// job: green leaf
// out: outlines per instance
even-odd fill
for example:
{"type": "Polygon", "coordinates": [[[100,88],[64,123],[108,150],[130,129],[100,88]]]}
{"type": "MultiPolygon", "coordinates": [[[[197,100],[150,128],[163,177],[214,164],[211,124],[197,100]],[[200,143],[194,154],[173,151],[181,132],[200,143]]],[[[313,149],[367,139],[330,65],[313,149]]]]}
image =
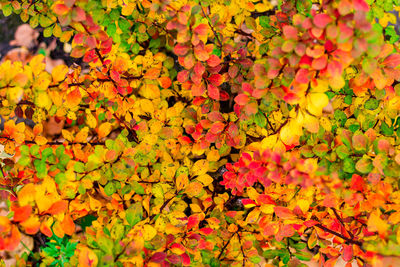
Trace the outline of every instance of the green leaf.
{"type": "Polygon", "coordinates": [[[28,156],[24,155],[23,154],[19,160],[18,159],[18,164],[20,164],[22,166],[28,166],[31,162],[31,158],[28,156]]]}
{"type": "Polygon", "coordinates": [[[261,127],[263,128],[265,127],[267,123],[266,118],[263,113],[261,113],[260,111],[258,112],[254,115],[255,117],[254,119],[256,124],[261,127]]]}
{"type": "Polygon", "coordinates": [[[53,154],[53,149],[50,147],[45,148],[42,152],[42,158],[46,158],[53,154]]]}
{"type": "Polygon", "coordinates": [[[295,253],[294,256],[300,260],[304,261],[308,261],[307,262],[311,260],[312,256],[312,254],[308,252],[304,251],[299,251],[295,253]]]}
{"type": "Polygon", "coordinates": [[[61,158],[62,155],[64,155],[65,149],[64,145],[61,145],[57,147],[56,150],[56,154],[57,158],[61,158]]]}
{"type": "Polygon", "coordinates": [[[116,189],[114,183],[110,182],[104,187],[104,192],[109,196],[110,196],[116,192],[116,189]]]}
{"type": "Polygon", "coordinates": [[[55,27],[48,27],[46,28],[45,28],[43,32],[43,36],[47,38],[52,36],[53,32],[53,28],[55,27]]]}
{"type": "Polygon", "coordinates": [[[277,250],[265,250],[263,253],[263,257],[267,259],[271,259],[275,258],[278,254],[277,250]]]}
{"type": "Polygon", "coordinates": [[[326,144],[319,144],[315,146],[314,145],[313,151],[317,156],[322,158],[323,157],[327,154],[330,149],[329,148],[326,144]]]}
{"type": "Polygon", "coordinates": [[[39,18],[39,23],[41,27],[45,28],[49,26],[54,23],[50,18],[44,15],[40,15],[39,18]]]}
{"type": "Polygon", "coordinates": [[[11,5],[9,4],[6,5],[2,7],[3,15],[6,17],[12,14],[13,9],[11,5]]]}
{"type": "Polygon", "coordinates": [[[344,99],[345,104],[350,105],[352,104],[352,96],[350,95],[346,95],[346,97],[344,99]]]}
{"type": "Polygon", "coordinates": [[[385,123],[387,122],[382,121],[381,128],[382,133],[387,136],[392,136],[394,132],[393,126],[391,127],[390,127],[385,123]]]}
{"type": "Polygon", "coordinates": [[[82,173],[85,172],[85,167],[84,163],[80,162],[76,162],[74,165],[74,171],[78,173],[82,173]]]}
{"type": "Polygon", "coordinates": [[[134,181],[130,184],[132,184],[133,190],[134,190],[136,194],[140,194],[141,195],[145,194],[145,190],[144,190],[143,186],[142,186],[136,181],[134,181]]]}
{"type": "Polygon", "coordinates": [[[132,205],[126,210],[126,214],[125,216],[127,221],[132,227],[142,220],[143,215],[143,211],[142,204],[139,202],[137,202],[132,205]]]}
{"type": "Polygon", "coordinates": [[[64,172],[59,172],[61,173],[56,174],[54,178],[56,183],[59,185],[62,185],[67,182],[67,178],[64,172]]]}
{"type": "Polygon", "coordinates": [[[30,149],[30,154],[37,157],[38,155],[39,157],[39,151],[40,147],[36,144],[34,144],[30,149]]]}
{"type": "Polygon", "coordinates": [[[260,26],[264,28],[268,28],[271,27],[270,24],[270,20],[269,16],[260,16],[259,18],[259,22],[260,26]]]}
{"type": "Polygon", "coordinates": [[[355,171],[355,164],[353,160],[349,157],[348,157],[344,159],[343,166],[343,170],[347,173],[354,173],[355,171]]]}
{"type": "Polygon", "coordinates": [[[341,110],[335,110],[334,114],[334,118],[343,126],[347,120],[347,117],[345,113],[341,110]]]}
{"type": "Polygon", "coordinates": [[[131,24],[129,23],[130,22],[124,19],[120,19],[119,21],[118,19],[118,25],[120,29],[124,32],[130,31],[129,30],[131,26],[131,24]]]}
{"type": "Polygon", "coordinates": [[[359,159],[356,164],[356,170],[360,172],[361,173],[366,174],[370,173],[373,169],[372,161],[367,157],[362,157],[364,158],[359,159]]]}
{"type": "Polygon", "coordinates": [[[371,98],[369,99],[365,102],[364,107],[369,110],[374,110],[379,107],[379,102],[378,100],[374,98],[371,98]]]}

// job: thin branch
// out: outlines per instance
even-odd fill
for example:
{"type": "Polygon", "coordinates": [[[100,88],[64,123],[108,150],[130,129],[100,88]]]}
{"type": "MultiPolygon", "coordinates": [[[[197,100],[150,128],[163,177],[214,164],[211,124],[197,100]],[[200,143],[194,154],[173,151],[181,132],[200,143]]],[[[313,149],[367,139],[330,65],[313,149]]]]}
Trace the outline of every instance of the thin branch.
{"type": "Polygon", "coordinates": [[[354,235],[349,231],[346,228],[341,217],[340,217],[335,208],[331,208],[333,211],[335,215],[335,216],[340,223],[344,229],[349,235],[352,239],[354,239],[354,235]]]}
{"type": "Polygon", "coordinates": [[[315,225],[313,225],[325,231],[343,239],[348,243],[358,245],[362,250],[362,242],[354,240],[332,230],[324,226],[320,223],[315,225]]]}
{"type": "Polygon", "coordinates": [[[214,34],[220,48],[222,50],[223,45],[222,44],[221,40],[220,40],[216,31],[214,27],[211,23],[211,20],[205,12],[202,5],[201,6],[201,2],[199,2],[199,4],[201,8],[203,14],[207,19],[209,25],[214,34]]]}

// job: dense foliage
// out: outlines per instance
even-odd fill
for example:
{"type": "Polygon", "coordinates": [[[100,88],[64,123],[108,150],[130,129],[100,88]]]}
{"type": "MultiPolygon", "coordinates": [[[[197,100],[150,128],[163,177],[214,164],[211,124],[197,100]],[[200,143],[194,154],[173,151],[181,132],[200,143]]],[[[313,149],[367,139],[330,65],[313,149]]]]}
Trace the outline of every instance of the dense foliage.
{"type": "Polygon", "coordinates": [[[16,13],[33,27],[42,27],[44,36],[54,36],[72,45],[71,57],[82,58],[86,65],[57,66],[48,74],[42,54],[33,57],[28,64],[6,61],[0,65],[0,114],[5,120],[0,140],[9,156],[1,162],[1,188],[8,192],[9,216],[0,216],[0,250],[13,250],[20,242],[21,233],[33,236],[44,235],[52,239],[44,249],[18,258],[19,267],[39,262],[44,265],[63,266],[225,266],[252,266],[258,263],[285,266],[316,261],[326,266],[333,266],[339,259],[351,263],[378,265],[383,256],[400,256],[400,118],[400,53],[394,12],[400,5],[399,0],[289,0],[285,1],[233,0],[224,1],[116,0],[16,0],[10,1],[0,0],[1,9],[5,15],[16,13]],[[50,136],[43,129],[49,118],[64,124],[60,135],[50,136]],[[33,128],[18,120],[34,120],[33,128]]]}

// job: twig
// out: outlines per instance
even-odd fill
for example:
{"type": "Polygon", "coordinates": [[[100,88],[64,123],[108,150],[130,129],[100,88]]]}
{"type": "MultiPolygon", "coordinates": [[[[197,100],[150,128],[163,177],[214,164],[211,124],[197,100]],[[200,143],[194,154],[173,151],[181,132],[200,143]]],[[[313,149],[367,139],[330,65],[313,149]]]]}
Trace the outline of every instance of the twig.
{"type": "Polygon", "coordinates": [[[221,40],[219,38],[217,33],[215,29],[211,24],[211,20],[205,12],[202,5],[201,6],[201,2],[199,2],[199,4],[201,8],[203,14],[207,19],[209,25],[214,34],[217,41],[221,50],[222,50],[223,45],[222,44],[221,40]]]}
{"type": "Polygon", "coordinates": [[[354,235],[349,231],[346,228],[342,220],[337,212],[335,208],[331,208],[333,211],[335,215],[335,216],[340,223],[344,229],[349,235],[352,239],[354,239],[354,235]]]}

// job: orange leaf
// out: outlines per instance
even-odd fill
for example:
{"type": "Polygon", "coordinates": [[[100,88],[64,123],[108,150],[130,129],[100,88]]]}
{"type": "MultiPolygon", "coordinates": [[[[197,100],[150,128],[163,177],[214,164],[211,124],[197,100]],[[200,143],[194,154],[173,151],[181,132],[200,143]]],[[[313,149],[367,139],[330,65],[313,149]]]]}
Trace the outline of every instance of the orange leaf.
{"type": "Polygon", "coordinates": [[[112,128],[111,123],[107,122],[106,122],[102,124],[101,124],[98,130],[98,137],[101,138],[105,137],[110,133],[112,128]]]}
{"type": "Polygon", "coordinates": [[[32,235],[36,234],[39,230],[40,226],[39,218],[36,216],[31,216],[25,221],[20,224],[23,228],[24,232],[27,234],[32,235]]]}
{"type": "Polygon", "coordinates": [[[96,255],[93,251],[86,247],[82,248],[79,254],[79,266],[84,267],[88,267],[97,266],[98,260],[97,256],[96,255]]]}
{"type": "Polygon", "coordinates": [[[66,5],[62,4],[56,4],[53,9],[54,13],[58,15],[65,15],[69,12],[69,8],[66,5]]]}
{"type": "Polygon", "coordinates": [[[76,88],[76,89],[72,91],[68,94],[66,98],[67,102],[67,106],[70,108],[72,108],[76,106],[81,102],[82,96],[80,92],[79,88],[76,88]]]}
{"type": "Polygon", "coordinates": [[[64,219],[61,224],[63,229],[66,234],[71,236],[75,231],[75,225],[70,215],[68,214],[67,213],[64,217],[64,219]]]}
{"type": "MultiPolygon", "coordinates": [[[[4,241],[4,249],[10,251],[14,250],[18,245],[20,243],[21,235],[16,225],[12,225],[11,231],[10,235],[5,238],[4,241]]],[[[0,244],[0,250],[2,249],[0,244]]]]}
{"type": "Polygon", "coordinates": [[[172,82],[170,78],[165,76],[166,77],[162,77],[158,78],[158,80],[162,88],[166,89],[169,88],[172,84],[172,82]]]}
{"type": "Polygon", "coordinates": [[[60,200],[56,202],[45,212],[53,215],[58,214],[64,212],[68,207],[68,201],[64,200],[60,200]]]}
{"type": "Polygon", "coordinates": [[[285,207],[274,207],[274,211],[277,216],[282,219],[294,219],[296,217],[291,210],[285,207]]]}
{"type": "Polygon", "coordinates": [[[23,222],[28,219],[32,212],[32,207],[29,205],[25,205],[27,206],[20,207],[14,206],[12,207],[12,211],[14,211],[14,214],[13,221],[18,222],[23,222]]]}

